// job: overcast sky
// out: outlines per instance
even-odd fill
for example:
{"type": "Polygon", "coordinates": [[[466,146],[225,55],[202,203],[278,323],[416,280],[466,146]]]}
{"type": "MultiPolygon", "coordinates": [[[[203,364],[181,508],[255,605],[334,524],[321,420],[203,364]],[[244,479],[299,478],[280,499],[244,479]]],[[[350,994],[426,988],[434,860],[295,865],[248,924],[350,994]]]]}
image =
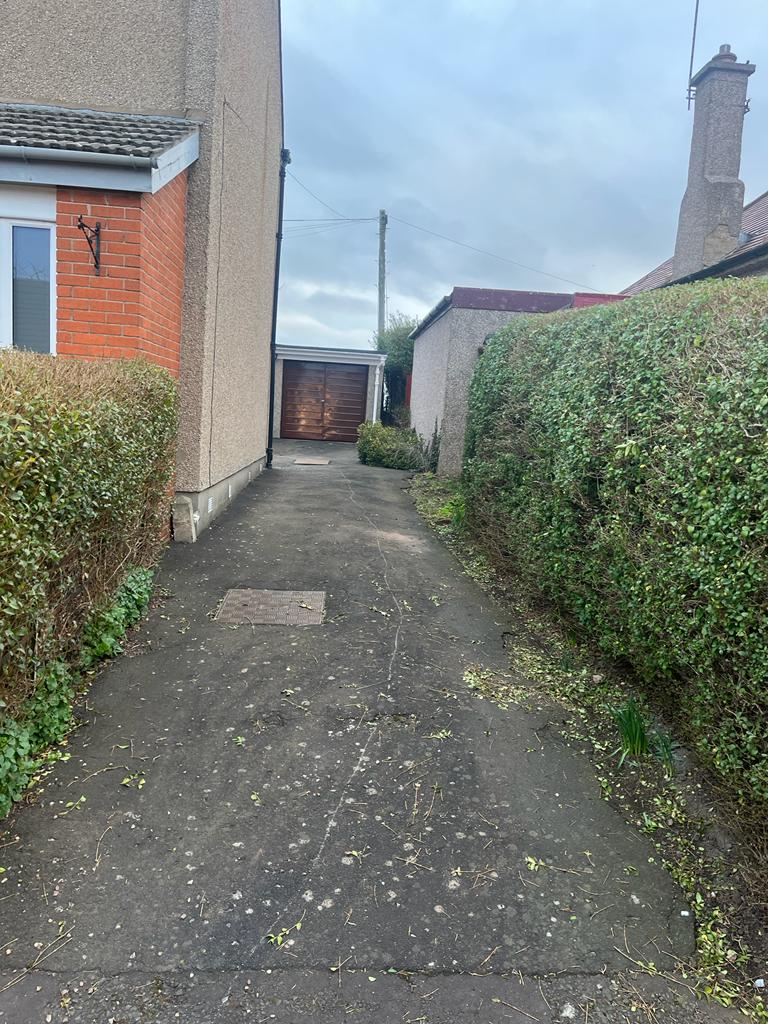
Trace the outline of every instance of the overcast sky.
{"type": "MultiPolygon", "coordinates": [[[[472,252],[399,223],[396,217],[571,281],[605,291],[620,290],[671,254],[686,176],[692,117],[685,100],[694,0],[370,0],[282,0],[286,139],[292,155],[291,172],[324,202],[348,218],[376,217],[380,207],[389,211],[387,311],[421,316],[456,285],[573,292],[575,285],[472,252]]],[[[374,222],[341,226],[293,220],[336,216],[288,177],[281,294],[279,341],[318,346],[367,347],[376,324],[377,226],[374,222]]],[[[695,67],[701,67],[724,42],[759,67],[750,81],[751,111],[745,123],[742,175],[749,199],[768,189],[768,3],[764,0],[701,0],[695,67]]]]}

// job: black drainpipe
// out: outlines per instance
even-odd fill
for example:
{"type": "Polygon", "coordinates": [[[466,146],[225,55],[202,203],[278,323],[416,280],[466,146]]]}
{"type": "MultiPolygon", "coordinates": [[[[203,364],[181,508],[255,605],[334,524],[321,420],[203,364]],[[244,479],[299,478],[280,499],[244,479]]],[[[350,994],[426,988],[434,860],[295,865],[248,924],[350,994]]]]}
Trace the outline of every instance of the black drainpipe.
{"type": "Polygon", "coordinates": [[[281,152],[278,215],[278,223],[277,227],[273,295],[273,304],[270,347],[270,381],[269,402],[268,445],[266,451],[266,467],[271,468],[273,458],[275,390],[276,358],[276,339],[281,247],[283,227],[283,212],[286,171],[287,165],[291,163],[290,150],[283,148],[281,152]]]}

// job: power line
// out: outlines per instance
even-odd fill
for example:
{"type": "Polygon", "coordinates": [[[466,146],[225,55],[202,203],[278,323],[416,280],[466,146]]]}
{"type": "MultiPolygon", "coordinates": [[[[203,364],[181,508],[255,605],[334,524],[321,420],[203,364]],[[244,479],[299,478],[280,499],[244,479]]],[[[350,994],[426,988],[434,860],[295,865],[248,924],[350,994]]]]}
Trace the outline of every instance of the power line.
{"type": "Polygon", "coordinates": [[[526,265],[496,253],[473,246],[469,244],[442,234],[409,222],[390,214],[391,219],[417,230],[481,254],[494,258],[522,269],[583,288],[593,291],[598,291],[594,287],[526,265]]]}
{"type": "Polygon", "coordinates": [[[339,217],[335,218],[284,218],[283,223],[300,223],[319,224],[328,223],[351,222],[371,222],[377,220],[377,217],[361,218],[352,218],[339,217]]]}
{"type": "MultiPolygon", "coordinates": [[[[592,291],[598,291],[594,287],[565,277],[547,272],[493,252],[469,244],[404,220],[390,214],[391,219],[411,228],[441,239],[474,252],[490,257],[525,270],[559,281],[592,291]]],[[[339,220],[348,223],[356,222],[361,223],[377,219],[375,218],[347,218],[337,210],[325,202],[298,179],[292,172],[287,172],[299,186],[324,207],[336,215],[339,220]]],[[[295,234],[290,237],[302,237],[295,234]]]]}
{"type": "Polygon", "coordinates": [[[288,175],[307,193],[324,207],[341,218],[346,219],[345,216],[322,200],[297,178],[292,172],[288,171],[288,175]]]}
{"type": "Polygon", "coordinates": [[[291,233],[286,232],[283,236],[287,239],[300,238],[329,232],[341,228],[352,226],[356,222],[350,221],[306,229],[300,227],[296,229],[291,233]]]}

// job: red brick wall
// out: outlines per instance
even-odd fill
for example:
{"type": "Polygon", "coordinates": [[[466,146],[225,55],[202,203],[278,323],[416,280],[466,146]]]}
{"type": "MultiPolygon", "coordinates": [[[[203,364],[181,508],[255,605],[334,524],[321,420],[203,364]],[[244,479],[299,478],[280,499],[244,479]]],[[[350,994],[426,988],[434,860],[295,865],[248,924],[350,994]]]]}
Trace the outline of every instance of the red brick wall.
{"type": "Polygon", "coordinates": [[[141,303],[144,317],[142,351],[146,357],[170,369],[179,376],[184,274],[187,178],[186,170],[154,195],[149,194],[142,197],[141,303]]]}
{"type": "Polygon", "coordinates": [[[185,171],[154,195],[59,187],[57,201],[57,355],[90,359],[143,356],[178,375],[180,362],[181,316],[183,288],[187,175],[185,171]],[[101,222],[101,274],[96,276],[86,238],[76,225],[80,213],[89,225],[101,222]]]}

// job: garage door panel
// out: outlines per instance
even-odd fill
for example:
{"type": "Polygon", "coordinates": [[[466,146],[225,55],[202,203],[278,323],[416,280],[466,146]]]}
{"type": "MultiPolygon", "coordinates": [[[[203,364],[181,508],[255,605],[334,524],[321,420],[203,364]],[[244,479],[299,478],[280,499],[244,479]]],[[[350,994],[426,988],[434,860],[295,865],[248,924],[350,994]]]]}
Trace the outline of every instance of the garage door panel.
{"type": "Polygon", "coordinates": [[[349,367],[329,366],[326,372],[326,396],[324,424],[324,436],[329,440],[356,441],[358,427],[365,417],[367,382],[367,367],[349,367]]]}
{"type": "Polygon", "coordinates": [[[281,436],[288,438],[346,441],[356,441],[358,427],[365,417],[368,376],[368,368],[364,366],[307,362],[286,360],[283,367],[283,392],[281,416],[281,436]]]}
{"type": "Polygon", "coordinates": [[[356,429],[361,421],[359,412],[342,410],[333,408],[326,406],[326,411],[325,422],[328,427],[341,425],[342,424],[352,427],[356,429]]]}
{"type": "Polygon", "coordinates": [[[281,423],[281,436],[287,438],[321,440],[323,436],[323,402],[325,387],[325,376],[323,366],[313,362],[285,361],[283,367],[283,393],[281,423]]]}

